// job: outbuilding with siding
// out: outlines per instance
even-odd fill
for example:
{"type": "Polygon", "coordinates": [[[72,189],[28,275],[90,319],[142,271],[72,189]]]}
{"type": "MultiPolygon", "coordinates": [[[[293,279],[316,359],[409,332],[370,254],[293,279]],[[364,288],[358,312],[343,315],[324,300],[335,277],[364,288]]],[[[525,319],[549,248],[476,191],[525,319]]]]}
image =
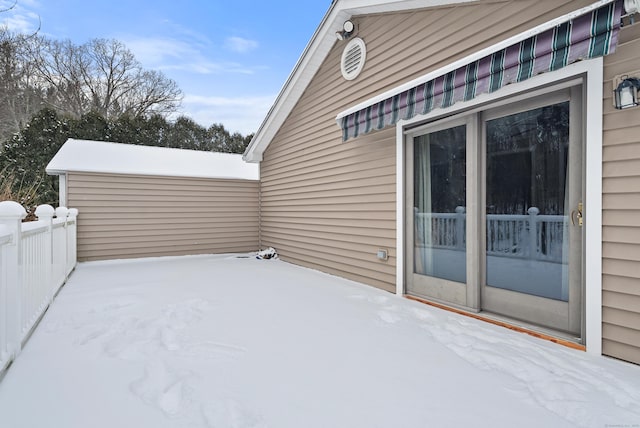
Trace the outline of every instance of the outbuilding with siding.
{"type": "Polygon", "coordinates": [[[637,0],[548,0],[338,0],[333,2],[243,157],[261,166],[260,246],[276,246],[282,259],[495,321],[576,344],[590,352],[640,363],[640,108],[615,109],[612,90],[627,76],[640,78],[640,29],[637,0]],[[556,189],[541,194],[541,184],[556,189]]]}
{"type": "Polygon", "coordinates": [[[46,167],[47,174],[60,176],[60,205],[77,208],[82,215],[82,222],[78,222],[78,261],[177,255],[247,252],[258,250],[258,202],[259,182],[258,166],[243,162],[241,155],[83,140],[69,139],[46,167]]]}

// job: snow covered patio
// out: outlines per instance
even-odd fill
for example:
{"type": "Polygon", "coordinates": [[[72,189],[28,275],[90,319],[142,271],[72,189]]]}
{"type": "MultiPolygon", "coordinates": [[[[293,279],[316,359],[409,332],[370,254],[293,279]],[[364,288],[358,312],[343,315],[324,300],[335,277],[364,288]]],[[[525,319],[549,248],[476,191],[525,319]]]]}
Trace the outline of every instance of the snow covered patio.
{"type": "Polygon", "coordinates": [[[277,261],[231,256],[195,256],[189,257],[86,263],[79,265],[0,384],[0,426],[8,428],[163,427],[283,428],[340,427],[640,427],[640,366],[591,355],[392,295],[360,284],[277,261]]]}

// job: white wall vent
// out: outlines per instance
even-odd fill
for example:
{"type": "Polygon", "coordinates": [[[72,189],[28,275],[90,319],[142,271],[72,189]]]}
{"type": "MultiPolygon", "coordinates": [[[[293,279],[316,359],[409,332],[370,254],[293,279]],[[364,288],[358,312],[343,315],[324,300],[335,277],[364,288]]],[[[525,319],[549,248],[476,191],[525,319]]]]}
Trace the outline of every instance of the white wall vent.
{"type": "Polygon", "coordinates": [[[358,76],[364,67],[366,56],[366,47],[364,41],[360,38],[354,38],[348,42],[342,54],[341,63],[341,70],[343,77],[347,80],[353,80],[358,76]]]}

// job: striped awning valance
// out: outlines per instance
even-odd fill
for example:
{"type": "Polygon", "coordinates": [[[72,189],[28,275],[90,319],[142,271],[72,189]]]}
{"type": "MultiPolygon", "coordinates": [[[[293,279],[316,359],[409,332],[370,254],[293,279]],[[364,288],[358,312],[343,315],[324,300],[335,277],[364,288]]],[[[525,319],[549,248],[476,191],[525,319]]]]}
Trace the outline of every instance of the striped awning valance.
{"type": "Polygon", "coordinates": [[[540,73],[557,70],[577,61],[607,55],[615,51],[621,19],[622,0],[617,0],[520,41],[430,80],[337,118],[343,132],[343,141],[393,125],[402,119],[409,119],[419,114],[425,114],[437,108],[446,108],[459,101],[468,101],[483,93],[491,93],[509,84],[526,80],[540,73]]]}

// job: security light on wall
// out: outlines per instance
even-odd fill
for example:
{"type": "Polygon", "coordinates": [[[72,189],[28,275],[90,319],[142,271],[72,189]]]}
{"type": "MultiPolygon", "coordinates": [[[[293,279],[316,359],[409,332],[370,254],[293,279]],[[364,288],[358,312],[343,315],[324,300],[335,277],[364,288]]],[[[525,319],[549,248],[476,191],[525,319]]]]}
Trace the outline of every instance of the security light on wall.
{"type": "Polygon", "coordinates": [[[347,21],[344,22],[343,27],[343,31],[346,33],[352,33],[354,29],[354,25],[352,21],[347,20],[347,21]]]}
{"type": "Polygon", "coordinates": [[[619,82],[614,90],[614,101],[616,109],[624,109],[634,107],[640,105],[640,101],[638,98],[638,93],[640,89],[640,78],[624,76],[619,78],[619,82]]]}
{"type": "Polygon", "coordinates": [[[355,26],[352,21],[348,20],[346,21],[345,21],[343,25],[343,29],[340,31],[336,32],[336,36],[338,40],[343,40],[348,38],[353,34],[355,27],[355,26]]]}

